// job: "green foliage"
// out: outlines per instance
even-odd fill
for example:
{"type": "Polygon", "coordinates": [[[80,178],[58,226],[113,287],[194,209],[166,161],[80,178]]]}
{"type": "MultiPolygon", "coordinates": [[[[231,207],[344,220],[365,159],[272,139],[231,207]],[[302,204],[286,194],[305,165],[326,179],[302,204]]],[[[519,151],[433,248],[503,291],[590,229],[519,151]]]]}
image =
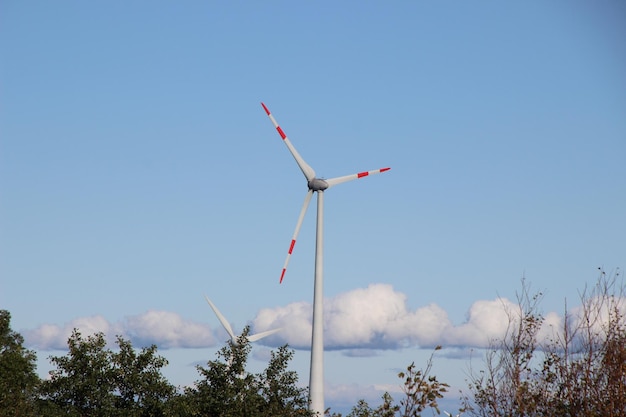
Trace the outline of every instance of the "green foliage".
{"type": "Polygon", "coordinates": [[[203,416],[244,417],[267,416],[309,416],[306,389],[297,387],[297,374],[286,369],[294,353],[285,346],[273,353],[267,368],[262,373],[255,375],[246,372],[245,367],[251,348],[247,338],[249,328],[246,328],[235,344],[230,342],[218,352],[218,359],[208,362],[206,367],[197,366],[202,379],[197,381],[194,388],[188,388],[185,393],[186,397],[185,405],[186,415],[203,416]]]}
{"type": "Polygon", "coordinates": [[[24,341],[22,336],[11,329],[10,325],[11,315],[7,310],[0,310],[0,409],[2,417],[23,416],[35,415],[33,406],[36,388],[39,382],[39,378],[36,373],[36,356],[34,352],[23,348],[24,341]]]}
{"type": "Polygon", "coordinates": [[[176,393],[174,387],[170,385],[161,373],[161,369],[165,367],[168,363],[166,359],[156,355],[157,347],[153,345],[138,352],[132,347],[130,342],[118,336],[117,341],[119,352],[112,353],[113,373],[113,379],[116,392],[116,409],[125,411],[124,416],[164,416],[165,402],[176,393]]]}
{"type": "Polygon", "coordinates": [[[307,409],[308,405],[307,395],[308,389],[297,387],[298,376],[295,371],[288,371],[288,365],[293,357],[294,352],[286,346],[282,346],[276,351],[271,351],[271,359],[265,371],[259,375],[259,380],[260,394],[264,401],[262,405],[262,414],[275,416],[282,415],[303,415],[302,411],[307,409]],[[285,414],[286,409],[290,412],[285,414]]]}
{"type": "MultiPolygon", "coordinates": [[[[298,387],[298,375],[287,368],[295,353],[286,346],[271,352],[271,358],[266,369],[258,374],[246,373],[246,365],[251,348],[247,339],[248,327],[235,344],[230,343],[218,352],[218,359],[208,362],[206,367],[197,366],[201,378],[195,385],[177,393],[160,372],[168,363],[163,357],[157,355],[157,349],[154,345],[139,351],[133,348],[130,342],[117,336],[117,351],[107,350],[105,336],[101,332],[84,338],[76,328],[68,340],[68,355],[49,357],[56,369],[51,370],[49,380],[41,382],[39,390],[35,390],[40,382],[35,372],[35,353],[22,348],[23,338],[9,328],[10,314],[0,310],[1,349],[0,354],[0,393],[2,416],[112,416],[222,416],[226,417],[285,416],[311,416],[308,406],[307,389],[298,387]]],[[[354,408],[348,417],[394,417],[404,407],[402,416],[416,416],[427,407],[437,408],[437,402],[447,386],[428,374],[432,365],[432,356],[425,371],[416,370],[414,363],[398,376],[404,380],[405,397],[398,406],[387,392],[382,396],[383,403],[374,410],[362,399],[354,408]]]]}
{"type": "Polygon", "coordinates": [[[50,357],[50,362],[57,367],[50,372],[50,379],[42,384],[40,408],[48,415],[58,414],[84,416],[164,416],[166,401],[173,395],[175,390],[161,374],[161,369],[168,363],[165,359],[156,355],[156,347],[144,348],[138,354],[129,342],[118,336],[117,341],[119,352],[114,352],[106,348],[106,341],[104,335],[100,333],[84,338],[76,328],[68,340],[69,353],[65,356],[50,357]]]}
{"type": "Polygon", "coordinates": [[[60,409],[64,409],[74,415],[105,416],[111,414],[114,406],[114,387],[112,379],[113,370],[110,358],[110,351],[105,350],[106,341],[102,333],[90,336],[85,341],[79,331],[75,329],[68,341],[69,352],[67,356],[50,357],[50,362],[58,368],[51,371],[49,380],[44,382],[42,389],[43,396],[60,409]]]}
{"type": "Polygon", "coordinates": [[[250,406],[255,407],[255,398],[251,398],[258,388],[252,375],[245,374],[245,367],[251,346],[240,338],[243,343],[234,344],[230,343],[218,352],[218,359],[209,361],[206,368],[200,366],[196,367],[203,378],[196,382],[195,390],[189,389],[186,393],[193,401],[197,415],[228,416],[244,415],[250,406]]]}

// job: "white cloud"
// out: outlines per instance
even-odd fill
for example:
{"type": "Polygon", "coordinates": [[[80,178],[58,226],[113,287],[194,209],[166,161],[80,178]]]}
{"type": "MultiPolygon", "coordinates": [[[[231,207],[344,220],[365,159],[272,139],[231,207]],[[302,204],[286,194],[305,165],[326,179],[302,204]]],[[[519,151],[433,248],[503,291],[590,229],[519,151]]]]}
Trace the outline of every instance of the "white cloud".
{"type": "Polygon", "coordinates": [[[305,348],[311,345],[311,325],[312,315],[311,304],[304,302],[296,302],[283,307],[278,307],[271,309],[267,308],[260,310],[254,321],[254,326],[255,332],[260,332],[276,328],[282,328],[282,330],[274,335],[262,340],[269,342],[277,339],[282,343],[286,343],[295,348],[305,348]]]}
{"type": "MultiPolygon", "coordinates": [[[[472,347],[481,348],[488,347],[490,342],[503,337],[510,325],[510,318],[514,317],[519,308],[515,303],[503,298],[476,301],[469,308],[466,322],[454,325],[445,310],[434,303],[411,310],[407,306],[407,296],[387,284],[372,284],[367,287],[355,289],[326,299],[324,304],[325,338],[325,348],[329,350],[343,350],[349,355],[375,355],[377,350],[410,347],[433,347],[437,345],[454,348],[472,347]]],[[[117,334],[130,339],[136,347],[155,344],[160,348],[199,348],[213,346],[217,343],[214,332],[208,325],[188,320],[173,312],[151,310],[135,316],[130,316],[117,323],[110,323],[100,315],[77,319],[62,326],[47,324],[23,333],[28,345],[40,349],[64,349],[73,328],[79,328],[84,335],[102,331],[111,341],[117,334]]],[[[259,342],[267,346],[276,346],[286,343],[297,349],[310,349],[312,306],[306,302],[295,302],[282,306],[261,309],[252,323],[254,333],[281,327],[281,331],[259,342]]],[[[562,327],[562,319],[557,313],[547,313],[539,338],[550,337],[562,327]]]]}
{"type": "Polygon", "coordinates": [[[605,334],[610,322],[615,322],[616,317],[626,317],[626,297],[609,297],[595,296],[589,298],[585,306],[577,306],[570,311],[570,317],[573,322],[574,327],[583,326],[588,326],[593,333],[598,334],[605,334]]]}
{"type": "Polygon", "coordinates": [[[143,314],[126,318],[123,324],[124,334],[143,345],[155,344],[163,348],[198,348],[214,345],[215,339],[209,326],[204,324],[197,323],[184,319],[176,313],[163,311],[151,310],[143,314]]]}
{"type": "Polygon", "coordinates": [[[563,326],[564,320],[560,315],[554,312],[551,312],[545,315],[543,324],[537,336],[538,339],[546,341],[549,340],[555,340],[555,338],[562,333],[563,326]]]}
{"type": "Polygon", "coordinates": [[[442,341],[444,345],[483,347],[487,347],[491,341],[502,338],[505,334],[510,324],[511,314],[515,315],[514,310],[517,306],[506,298],[500,298],[489,301],[481,300],[475,302],[470,308],[467,321],[461,325],[451,328],[447,334],[445,334],[442,341]]]}
{"type": "Polygon", "coordinates": [[[116,336],[120,335],[131,340],[135,346],[146,346],[155,344],[162,348],[194,348],[211,346],[215,344],[215,339],[209,326],[185,320],[176,313],[152,310],[140,315],[128,317],[120,323],[110,323],[103,317],[99,315],[75,319],[61,326],[50,324],[44,324],[33,330],[24,331],[23,335],[28,346],[44,350],[62,350],[67,349],[67,342],[74,328],[79,330],[84,337],[100,332],[104,333],[109,344],[113,344],[116,336]]]}
{"type": "Polygon", "coordinates": [[[406,312],[401,319],[392,323],[388,335],[393,340],[398,341],[398,344],[412,346],[418,345],[424,347],[432,347],[440,343],[443,336],[452,326],[447,313],[440,307],[435,304],[431,304],[427,306],[419,308],[413,312],[406,312]]]}
{"type": "MultiPolygon", "coordinates": [[[[388,284],[373,284],[365,288],[356,289],[325,300],[324,306],[325,340],[325,349],[350,349],[393,348],[418,344],[425,346],[433,345],[441,339],[441,335],[451,324],[445,311],[433,304],[413,312],[408,310],[406,304],[406,295],[396,291],[388,284]]],[[[295,348],[309,348],[311,339],[311,329],[312,307],[310,303],[296,302],[283,307],[261,309],[254,322],[255,329],[260,331],[282,326],[282,331],[276,334],[277,338],[295,348]]]]}
{"type": "Polygon", "coordinates": [[[388,339],[388,331],[391,323],[402,321],[406,315],[406,296],[393,290],[392,285],[382,284],[375,284],[363,289],[358,289],[338,295],[325,303],[325,329],[327,342],[330,346],[339,347],[358,347],[376,340],[384,344],[388,339]]]}
{"type": "MultiPolygon", "coordinates": [[[[505,299],[499,299],[488,301],[477,301],[469,309],[467,322],[454,326],[445,310],[435,304],[430,304],[412,311],[407,308],[406,295],[395,290],[388,284],[373,284],[366,287],[346,292],[325,300],[324,308],[325,334],[324,342],[326,349],[391,349],[410,346],[433,347],[439,344],[446,346],[463,346],[486,347],[490,340],[503,336],[509,323],[507,311],[516,305],[505,299]]],[[[261,310],[254,322],[256,328],[261,330],[283,326],[283,331],[277,334],[278,338],[296,348],[309,348],[310,344],[312,308],[309,303],[300,302],[281,307],[261,310]]]]}
{"type": "Polygon", "coordinates": [[[78,318],[62,326],[50,324],[44,324],[33,330],[24,331],[23,335],[27,344],[33,347],[45,350],[62,350],[67,348],[67,342],[72,333],[73,329],[78,329],[84,337],[100,332],[104,333],[110,342],[112,341],[116,333],[116,326],[111,325],[104,317],[98,315],[78,318]]]}

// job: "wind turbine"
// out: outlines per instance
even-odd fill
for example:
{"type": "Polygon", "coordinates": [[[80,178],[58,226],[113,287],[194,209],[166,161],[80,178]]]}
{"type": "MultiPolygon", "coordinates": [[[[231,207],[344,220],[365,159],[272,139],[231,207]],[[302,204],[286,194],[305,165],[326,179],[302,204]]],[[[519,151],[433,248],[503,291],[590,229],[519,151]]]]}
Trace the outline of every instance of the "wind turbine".
{"type": "Polygon", "coordinates": [[[302,224],[313,193],[317,192],[316,248],[315,255],[314,293],[313,314],[309,394],[309,409],[320,416],[324,416],[323,359],[323,231],[323,209],[324,191],[331,187],[341,183],[388,171],[391,168],[383,168],[330,179],[324,179],[316,177],[315,171],[307,164],[294,147],[265,104],[260,103],[307,180],[308,190],[301,210],[280,277],[280,282],[282,282],[302,224]]]}
{"type": "MultiPolygon", "coordinates": [[[[224,328],[230,337],[231,342],[234,346],[238,345],[237,337],[233,331],[228,321],[222,314],[209,298],[205,295],[206,300],[214,312],[224,328]]],[[[247,336],[248,342],[254,342],[259,340],[265,337],[275,333],[281,330],[281,328],[270,330],[247,336]]]]}

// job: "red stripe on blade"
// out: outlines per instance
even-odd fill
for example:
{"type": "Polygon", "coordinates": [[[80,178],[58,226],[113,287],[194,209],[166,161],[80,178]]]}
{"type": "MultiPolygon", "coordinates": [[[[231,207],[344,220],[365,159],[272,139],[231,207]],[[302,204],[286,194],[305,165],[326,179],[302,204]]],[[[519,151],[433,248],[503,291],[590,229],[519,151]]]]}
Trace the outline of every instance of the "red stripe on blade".
{"type": "Polygon", "coordinates": [[[286,134],[283,131],[280,126],[277,126],[276,128],[278,132],[283,140],[286,138],[286,134]]]}
{"type": "Polygon", "coordinates": [[[380,171],[381,173],[386,171],[390,170],[390,167],[386,167],[388,168],[384,168],[380,169],[380,171]]]}
{"type": "Polygon", "coordinates": [[[291,254],[295,245],[296,241],[294,240],[292,240],[290,246],[288,253],[291,254]]]}
{"type": "Polygon", "coordinates": [[[265,104],[261,102],[261,104],[265,111],[267,115],[270,115],[270,111],[269,110],[265,105],[265,104]]]}
{"type": "Polygon", "coordinates": [[[369,175],[369,172],[362,172],[357,174],[358,178],[364,177],[369,175]]]}
{"type": "Polygon", "coordinates": [[[286,270],[287,269],[283,269],[281,275],[279,284],[280,283],[282,283],[286,270]]]}

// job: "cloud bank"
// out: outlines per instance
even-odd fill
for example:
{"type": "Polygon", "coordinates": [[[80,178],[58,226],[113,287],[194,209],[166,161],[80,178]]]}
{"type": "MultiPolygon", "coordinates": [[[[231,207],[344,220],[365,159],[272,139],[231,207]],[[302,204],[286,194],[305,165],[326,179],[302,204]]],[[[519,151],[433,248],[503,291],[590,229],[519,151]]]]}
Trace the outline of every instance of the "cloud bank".
{"type": "MultiPolygon", "coordinates": [[[[397,291],[389,284],[372,284],[365,288],[359,288],[325,299],[324,310],[325,349],[330,350],[344,350],[347,355],[358,356],[370,355],[381,349],[397,349],[409,347],[431,348],[439,344],[447,348],[486,348],[494,340],[504,337],[511,324],[511,319],[520,310],[518,305],[505,298],[475,301],[468,310],[465,323],[453,324],[446,311],[435,303],[412,310],[407,307],[407,295],[397,291]]],[[[118,322],[111,323],[101,316],[79,318],[63,325],[45,324],[33,330],[22,331],[28,346],[44,350],[65,349],[73,328],[77,328],[85,335],[102,332],[113,342],[116,335],[120,335],[132,341],[134,346],[147,346],[155,343],[160,349],[179,348],[199,348],[215,346],[220,339],[215,334],[220,328],[213,329],[207,324],[186,319],[173,312],[151,310],[135,316],[130,316],[118,322]]],[[[295,302],[282,306],[261,309],[251,323],[251,332],[255,333],[280,327],[281,331],[256,343],[274,347],[287,343],[295,349],[310,349],[312,308],[311,304],[306,302],[295,302]]],[[[545,320],[539,336],[543,338],[550,336],[562,327],[563,318],[554,312],[545,315],[545,320]]],[[[574,316],[578,310],[572,309],[574,316]]]]}
{"type": "MultiPolygon", "coordinates": [[[[407,308],[406,295],[394,290],[390,284],[373,284],[365,288],[356,289],[325,300],[324,309],[325,348],[330,350],[337,349],[394,349],[413,346],[422,347],[433,347],[437,345],[458,346],[487,347],[490,341],[503,336],[509,324],[509,313],[516,305],[504,298],[487,301],[477,301],[471,306],[465,323],[455,326],[451,321],[446,311],[434,303],[412,311],[407,308]]],[[[310,345],[312,308],[309,303],[299,302],[282,307],[261,309],[253,323],[256,329],[263,330],[279,327],[284,329],[275,337],[295,348],[307,349],[310,345]]]]}
{"type": "Polygon", "coordinates": [[[208,325],[184,319],[177,313],[151,310],[142,314],[125,318],[122,322],[110,323],[102,316],[93,316],[76,319],[61,326],[50,324],[44,324],[33,330],[22,331],[26,344],[30,347],[46,350],[63,350],[67,348],[67,341],[74,328],[78,329],[84,337],[99,332],[104,333],[109,344],[113,344],[117,335],[131,340],[134,346],[149,346],[154,344],[163,349],[174,348],[194,348],[214,346],[216,341],[214,333],[208,325]]]}

